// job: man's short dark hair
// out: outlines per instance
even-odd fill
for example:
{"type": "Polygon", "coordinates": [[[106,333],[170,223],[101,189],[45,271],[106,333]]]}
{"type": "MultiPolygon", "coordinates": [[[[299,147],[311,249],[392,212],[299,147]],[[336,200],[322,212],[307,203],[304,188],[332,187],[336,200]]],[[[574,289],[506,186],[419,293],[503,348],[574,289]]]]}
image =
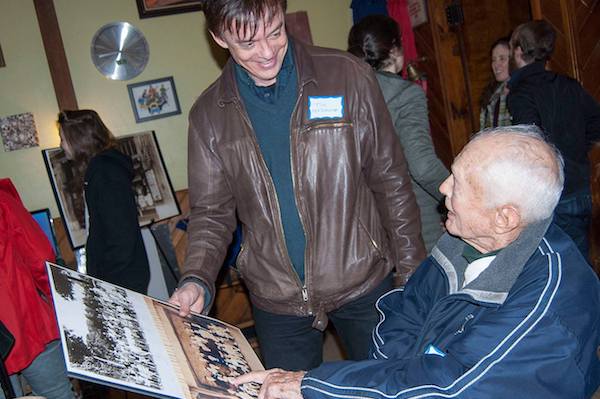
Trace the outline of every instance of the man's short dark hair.
{"type": "Polygon", "coordinates": [[[535,61],[547,61],[550,57],[554,49],[556,33],[553,27],[546,20],[538,20],[525,23],[518,26],[513,33],[511,40],[511,44],[513,48],[520,47],[522,51],[522,58],[528,64],[535,61]]]}
{"type": "Polygon", "coordinates": [[[263,21],[270,22],[280,11],[285,14],[287,7],[287,0],[207,0],[203,8],[208,29],[214,34],[219,36],[226,31],[230,31],[234,22],[238,34],[243,35],[249,32],[251,33],[251,37],[255,35],[259,22],[263,21]]]}

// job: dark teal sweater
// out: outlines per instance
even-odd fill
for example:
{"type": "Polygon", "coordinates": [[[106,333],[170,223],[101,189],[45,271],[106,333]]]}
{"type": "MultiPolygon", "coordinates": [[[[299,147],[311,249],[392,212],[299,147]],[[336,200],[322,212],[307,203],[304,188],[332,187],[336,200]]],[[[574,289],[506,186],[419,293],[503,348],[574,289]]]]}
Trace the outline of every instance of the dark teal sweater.
{"type": "Polygon", "coordinates": [[[290,121],[298,94],[296,69],[292,55],[293,51],[290,43],[281,69],[277,77],[276,83],[267,87],[256,86],[254,82],[245,70],[240,66],[236,64],[236,78],[240,94],[249,117],[264,159],[268,168],[274,184],[278,199],[287,249],[292,263],[301,281],[304,281],[304,262],[305,240],[304,231],[299,216],[294,194],[291,166],[290,151],[290,121]]]}

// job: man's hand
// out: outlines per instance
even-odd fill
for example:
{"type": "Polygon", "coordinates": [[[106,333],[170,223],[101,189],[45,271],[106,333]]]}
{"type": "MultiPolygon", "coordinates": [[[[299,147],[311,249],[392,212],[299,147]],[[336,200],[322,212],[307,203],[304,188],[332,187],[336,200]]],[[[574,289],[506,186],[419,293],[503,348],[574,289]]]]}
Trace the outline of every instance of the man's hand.
{"type": "Polygon", "coordinates": [[[251,382],[256,382],[262,384],[259,394],[258,399],[303,399],[300,390],[301,382],[306,372],[302,371],[293,372],[280,369],[269,369],[271,370],[252,372],[238,377],[232,382],[236,385],[251,382]]]}
{"type": "Polygon", "coordinates": [[[203,287],[193,282],[188,282],[174,292],[168,302],[179,307],[179,315],[183,317],[187,316],[192,311],[200,314],[204,308],[204,298],[205,292],[203,287]]]}

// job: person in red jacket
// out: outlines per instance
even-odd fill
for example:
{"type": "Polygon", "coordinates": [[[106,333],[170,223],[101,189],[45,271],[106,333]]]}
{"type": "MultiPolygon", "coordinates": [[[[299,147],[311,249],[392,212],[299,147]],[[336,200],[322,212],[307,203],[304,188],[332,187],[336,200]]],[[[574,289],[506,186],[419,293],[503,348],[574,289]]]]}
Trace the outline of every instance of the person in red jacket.
{"type": "MultiPolygon", "coordinates": [[[[51,246],[44,233],[24,206],[15,188],[10,179],[0,179],[0,319],[15,338],[15,344],[4,363],[8,372],[14,382],[17,372],[25,377],[35,393],[50,399],[73,399],[72,388],[66,373],[56,320],[53,307],[45,261],[55,261],[55,255],[51,246]]],[[[19,391],[19,386],[14,387],[19,391]]]]}

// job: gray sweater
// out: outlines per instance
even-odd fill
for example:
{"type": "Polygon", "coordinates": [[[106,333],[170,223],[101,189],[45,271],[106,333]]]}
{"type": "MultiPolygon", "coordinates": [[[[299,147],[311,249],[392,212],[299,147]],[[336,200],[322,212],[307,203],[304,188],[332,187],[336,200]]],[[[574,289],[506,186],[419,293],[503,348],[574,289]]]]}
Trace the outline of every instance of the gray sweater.
{"type": "Polygon", "coordinates": [[[441,216],[437,210],[438,203],[443,197],[439,190],[439,186],[448,177],[449,172],[436,155],[430,135],[427,102],[425,94],[419,86],[403,79],[400,76],[385,72],[377,72],[376,76],[384,96],[386,104],[393,120],[397,135],[401,142],[408,165],[414,191],[420,212],[423,240],[429,253],[442,233],[441,224],[441,216]]]}

